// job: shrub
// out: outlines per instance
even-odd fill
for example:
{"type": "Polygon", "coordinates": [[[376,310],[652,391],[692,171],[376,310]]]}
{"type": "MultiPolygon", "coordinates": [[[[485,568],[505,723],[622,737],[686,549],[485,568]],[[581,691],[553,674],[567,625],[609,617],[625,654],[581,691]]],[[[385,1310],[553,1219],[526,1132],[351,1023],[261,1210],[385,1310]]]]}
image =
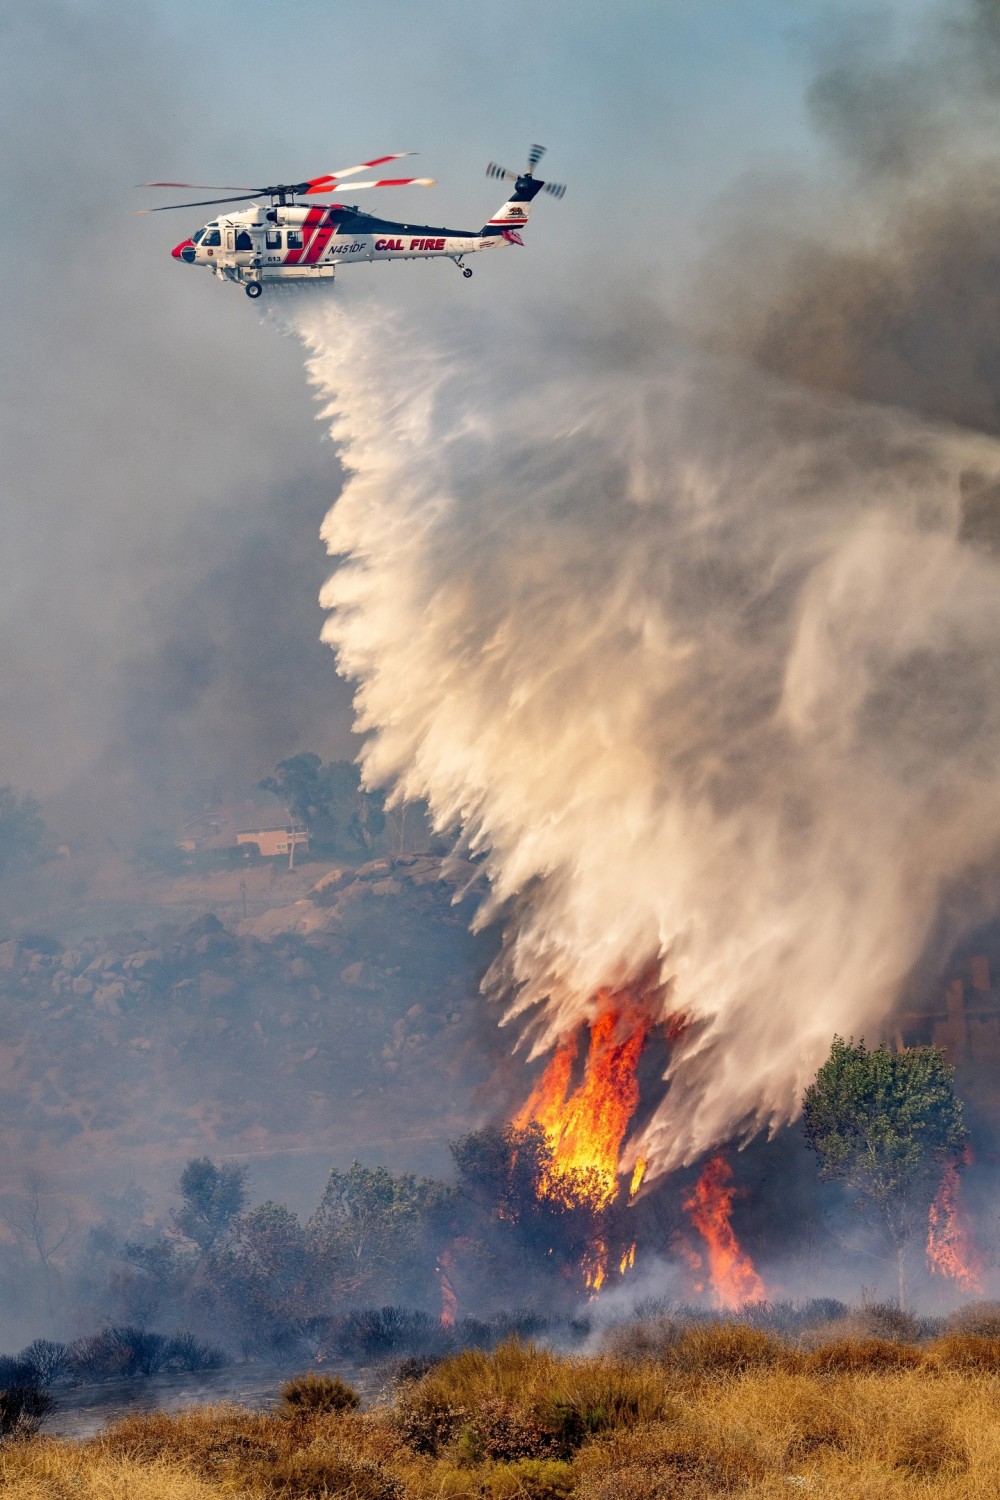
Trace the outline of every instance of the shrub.
{"type": "Polygon", "coordinates": [[[604,1352],[621,1359],[649,1359],[662,1361],[669,1357],[686,1330],[687,1325],[672,1314],[663,1313],[648,1319],[642,1319],[613,1327],[605,1333],[601,1345],[604,1352]]]}
{"type": "Polygon", "coordinates": [[[1000,1336],[987,1337],[970,1334],[952,1333],[935,1339],[927,1347],[926,1353],[940,1368],[975,1373],[1000,1373],[1000,1336]]]}
{"type": "Polygon", "coordinates": [[[751,1370],[791,1363],[792,1355],[786,1347],[760,1329],[736,1323],[715,1322],[685,1329],[675,1343],[665,1353],[666,1363],[684,1373],[704,1375],[736,1374],[751,1370]]]}
{"type": "Polygon", "coordinates": [[[915,1477],[934,1476],[943,1470],[959,1470],[968,1466],[965,1446],[946,1412],[919,1410],[912,1412],[904,1411],[898,1414],[887,1435],[888,1458],[893,1468],[904,1470],[915,1477]]]}
{"type": "Polygon", "coordinates": [[[559,1441],[538,1414],[521,1409],[513,1402],[496,1397],[485,1397],[478,1402],[471,1419],[461,1430],[458,1441],[459,1454],[468,1461],[477,1463],[486,1460],[503,1463],[552,1455],[559,1441]]]}
{"type": "Polygon", "coordinates": [[[683,1421],[675,1425],[649,1424],[637,1429],[619,1431],[609,1441],[586,1448],[576,1466],[576,1486],[573,1493],[581,1500],[668,1500],[715,1500],[715,1496],[740,1492],[713,1452],[713,1439],[721,1435],[683,1421]]]}
{"type": "Polygon", "coordinates": [[[288,1454],[278,1455],[269,1462],[254,1465],[254,1483],[266,1486],[266,1494],[291,1499],[301,1497],[348,1497],[352,1500],[404,1500],[406,1491],[402,1482],[391,1475],[378,1463],[324,1449],[309,1448],[288,1454]]]}
{"type": "Polygon", "coordinates": [[[318,1373],[309,1371],[290,1380],[281,1387],[280,1392],[284,1409],[289,1414],[310,1416],[325,1413],[343,1412],[356,1410],[361,1405],[361,1398],[357,1391],[337,1374],[318,1373]]]}
{"type": "Polygon", "coordinates": [[[174,1372],[191,1372],[222,1368],[229,1362],[228,1357],[222,1349],[200,1341],[190,1333],[180,1333],[167,1339],[162,1350],[162,1369],[174,1372]]]}
{"type": "Polygon", "coordinates": [[[26,1387],[37,1386],[39,1382],[36,1372],[30,1364],[24,1362],[20,1356],[11,1356],[1,1355],[0,1360],[0,1389],[6,1389],[12,1387],[26,1387]]]}
{"type": "Polygon", "coordinates": [[[162,1370],[168,1341],[164,1336],[133,1326],[105,1328],[96,1334],[73,1342],[67,1352],[67,1367],[78,1380],[96,1380],[150,1375],[162,1370]]]}
{"type": "Polygon", "coordinates": [[[35,1386],[13,1386],[0,1392],[0,1440],[31,1438],[36,1434],[44,1418],[51,1412],[55,1404],[51,1395],[35,1386]]]}
{"type": "Polygon", "coordinates": [[[950,1314],[945,1321],[945,1333],[965,1334],[988,1338],[1000,1338],[1000,1302],[990,1301],[979,1301],[962,1306],[950,1314]]]}
{"type": "Polygon", "coordinates": [[[451,1442],[468,1416],[468,1409],[419,1384],[406,1390],[394,1409],[393,1418],[395,1427],[404,1441],[418,1453],[435,1456],[451,1442]]]}
{"type": "Polygon", "coordinates": [[[895,1340],[899,1342],[913,1342],[919,1337],[919,1325],[917,1319],[894,1303],[866,1303],[850,1312],[849,1317],[858,1335],[884,1340],[895,1340]]]}
{"type": "Polygon", "coordinates": [[[572,1466],[562,1460],[529,1458],[496,1468],[490,1473],[487,1481],[491,1500],[565,1500],[574,1493],[574,1478],[572,1466]]]}
{"type": "Polygon", "coordinates": [[[811,1374],[852,1373],[882,1373],[922,1368],[927,1364],[924,1354],[911,1346],[888,1339],[859,1337],[835,1340],[816,1349],[805,1358],[804,1369],[811,1374]]]}
{"type": "Polygon", "coordinates": [[[440,1358],[435,1358],[424,1356],[408,1356],[398,1361],[392,1373],[393,1380],[400,1385],[412,1384],[420,1380],[441,1362],[440,1358]]]}
{"type": "Polygon", "coordinates": [[[25,1383],[41,1386],[49,1385],[68,1369],[68,1350],[64,1344],[44,1339],[38,1339],[21,1351],[16,1360],[18,1365],[31,1372],[34,1378],[25,1383]]]}
{"type": "Polygon", "coordinates": [[[448,1331],[426,1313],[397,1306],[354,1310],[339,1320],[332,1333],[332,1346],[341,1357],[359,1362],[384,1359],[397,1355],[441,1355],[452,1350],[455,1344],[448,1331]]]}

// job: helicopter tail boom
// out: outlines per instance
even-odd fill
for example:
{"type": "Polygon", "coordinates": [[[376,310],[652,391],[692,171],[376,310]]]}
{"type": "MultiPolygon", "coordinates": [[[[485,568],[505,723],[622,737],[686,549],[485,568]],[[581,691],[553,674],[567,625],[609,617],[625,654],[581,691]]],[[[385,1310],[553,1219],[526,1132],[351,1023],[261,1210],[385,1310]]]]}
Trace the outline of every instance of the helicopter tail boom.
{"type": "Polygon", "coordinates": [[[481,230],[481,235],[485,237],[502,235],[527,223],[532,201],[545,185],[542,181],[525,174],[516,179],[514,192],[491,217],[481,230]]]}

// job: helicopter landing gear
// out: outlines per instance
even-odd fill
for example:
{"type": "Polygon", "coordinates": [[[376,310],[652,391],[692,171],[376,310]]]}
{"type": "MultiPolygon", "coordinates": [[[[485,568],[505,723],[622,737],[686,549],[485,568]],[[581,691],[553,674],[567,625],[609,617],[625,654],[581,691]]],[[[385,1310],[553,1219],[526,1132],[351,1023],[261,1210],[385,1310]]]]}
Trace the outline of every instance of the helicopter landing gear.
{"type": "Polygon", "coordinates": [[[467,267],[463,269],[462,273],[464,277],[469,278],[472,276],[473,272],[471,268],[467,267]]]}
{"type": "Polygon", "coordinates": [[[262,294],[263,288],[259,282],[248,282],[245,287],[245,294],[249,297],[253,299],[259,298],[262,294]]]}

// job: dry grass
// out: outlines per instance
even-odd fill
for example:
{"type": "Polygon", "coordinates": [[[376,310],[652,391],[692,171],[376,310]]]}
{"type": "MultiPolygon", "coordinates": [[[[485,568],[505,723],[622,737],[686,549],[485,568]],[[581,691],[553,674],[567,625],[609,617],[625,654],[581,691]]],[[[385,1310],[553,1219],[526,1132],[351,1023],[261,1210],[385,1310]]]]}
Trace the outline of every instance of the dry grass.
{"type": "Polygon", "coordinates": [[[714,1500],[774,1500],[797,1493],[855,1500],[994,1500],[1000,1473],[1000,1380],[997,1338],[954,1331],[920,1349],[872,1336],[803,1352],[744,1328],[738,1336],[705,1326],[659,1342],[630,1360],[619,1352],[585,1360],[508,1344],[490,1354],[467,1351],[403,1388],[395,1408],[371,1412],[304,1410],[258,1414],[231,1408],[131,1417],[82,1445],[33,1439],[0,1447],[0,1493],[12,1500],[386,1500],[714,1500]]]}

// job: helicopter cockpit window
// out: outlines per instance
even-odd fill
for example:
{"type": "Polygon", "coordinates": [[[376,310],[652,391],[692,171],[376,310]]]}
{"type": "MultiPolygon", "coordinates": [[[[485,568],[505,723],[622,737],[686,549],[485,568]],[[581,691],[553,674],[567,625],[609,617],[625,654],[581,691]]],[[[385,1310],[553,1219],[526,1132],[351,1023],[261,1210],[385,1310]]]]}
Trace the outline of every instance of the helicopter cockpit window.
{"type": "Polygon", "coordinates": [[[202,242],[203,246],[208,247],[218,247],[221,243],[221,238],[219,228],[214,228],[207,231],[202,242]]]}
{"type": "Polygon", "coordinates": [[[251,236],[246,230],[240,230],[237,235],[235,245],[236,251],[250,251],[253,247],[251,236]]]}
{"type": "Polygon", "coordinates": [[[288,249],[301,249],[303,244],[302,233],[297,230],[288,229],[287,234],[287,245],[288,249]]]}
{"type": "Polygon", "coordinates": [[[193,243],[196,245],[200,243],[206,232],[205,228],[198,229],[192,237],[193,243]]]}
{"type": "Polygon", "coordinates": [[[276,229],[267,229],[266,234],[265,241],[267,249],[280,249],[281,245],[281,231],[276,229]]]}

